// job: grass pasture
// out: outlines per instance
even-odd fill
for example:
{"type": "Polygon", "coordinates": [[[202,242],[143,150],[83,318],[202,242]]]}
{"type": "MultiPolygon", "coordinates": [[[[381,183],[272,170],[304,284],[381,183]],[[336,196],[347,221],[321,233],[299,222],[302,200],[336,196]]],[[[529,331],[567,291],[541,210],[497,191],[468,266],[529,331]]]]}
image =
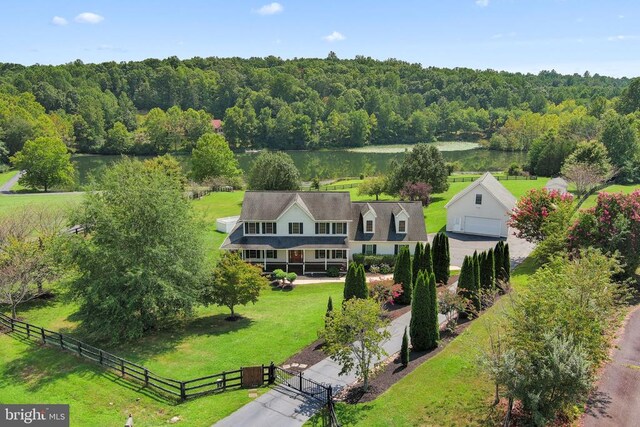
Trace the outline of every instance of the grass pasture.
{"type": "MultiPolygon", "coordinates": [[[[255,364],[280,363],[316,339],[316,331],[323,326],[327,298],[331,296],[335,302],[341,300],[342,284],[300,285],[291,291],[265,289],[258,303],[236,309],[243,318],[234,322],[225,321],[229,310],[216,307],[201,307],[195,318],[179,329],[160,332],[125,346],[107,349],[122,357],[143,364],[158,375],[184,380],[255,364]]],[[[135,425],[146,426],[164,425],[174,415],[181,416],[180,426],[208,426],[250,401],[246,390],[229,391],[220,395],[203,397],[178,405],[159,399],[95,365],[66,352],[17,339],[7,335],[0,336],[0,401],[16,403],[70,403],[72,426],[118,425],[123,423],[129,413],[134,414],[135,425]]],[[[76,323],[73,319],[75,305],[62,299],[43,303],[35,303],[19,310],[19,316],[31,323],[74,334],[76,323]]]]}

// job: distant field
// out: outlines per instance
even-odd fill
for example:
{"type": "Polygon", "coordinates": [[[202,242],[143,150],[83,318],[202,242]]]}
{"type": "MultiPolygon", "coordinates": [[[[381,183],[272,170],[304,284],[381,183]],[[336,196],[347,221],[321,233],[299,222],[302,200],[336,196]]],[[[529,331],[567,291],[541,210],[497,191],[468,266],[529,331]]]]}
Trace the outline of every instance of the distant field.
{"type": "MultiPolygon", "coordinates": [[[[351,148],[346,151],[365,153],[402,153],[406,151],[409,151],[415,146],[411,144],[399,144],[395,145],[374,145],[363,147],[351,148]]],[[[438,141],[440,142],[431,143],[436,146],[441,151],[462,151],[475,149],[481,147],[478,143],[471,142],[451,141],[438,141]]]]}
{"type": "MultiPolygon", "coordinates": [[[[625,194],[628,194],[636,190],[640,189],[640,184],[636,184],[632,185],[612,185],[605,188],[600,192],[612,193],[616,193],[621,192],[625,194]]],[[[587,209],[595,206],[596,204],[598,195],[595,194],[588,197],[584,203],[582,204],[581,209],[587,209]]]]}

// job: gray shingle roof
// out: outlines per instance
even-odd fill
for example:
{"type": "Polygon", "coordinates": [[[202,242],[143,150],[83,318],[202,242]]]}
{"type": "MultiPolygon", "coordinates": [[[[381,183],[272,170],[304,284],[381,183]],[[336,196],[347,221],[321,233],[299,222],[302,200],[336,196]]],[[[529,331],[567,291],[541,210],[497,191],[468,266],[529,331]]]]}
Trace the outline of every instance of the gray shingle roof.
{"type": "Polygon", "coordinates": [[[552,190],[556,190],[563,194],[567,192],[568,184],[568,182],[564,179],[560,177],[550,179],[546,184],[544,188],[550,191],[552,190]]]}
{"type": "Polygon", "coordinates": [[[412,241],[427,241],[427,236],[424,219],[424,215],[421,202],[352,202],[352,222],[350,226],[350,241],[389,241],[393,242],[412,241]],[[397,233],[395,225],[395,215],[401,212],[404,209],[408,213],[409,217],[407,225],[407,233],[397,233]],[[374,233],[364,233],[364,227],[362,215],[371,209],[373,209],[376,214],[374,233]]]}
{"type": "Polygon", "coordinates": [[[350,194],[346,192],[284,192],[246,191],[244,198],[240,221],[274,221],[293,204],[297,202],[302,209],[308,211],[316,221],[344,220],[351,217],[350,200],[350,194]]]}
{"type": "Polygon", "coordinates": [[[491,173],[487,172],[463,190],[455,195],[444,207],[447,208],[479,185],[483,186],[485,189],[495,197],[497,201],[503,205],[508,212],[515,208],[517,200],[491,173]]]}

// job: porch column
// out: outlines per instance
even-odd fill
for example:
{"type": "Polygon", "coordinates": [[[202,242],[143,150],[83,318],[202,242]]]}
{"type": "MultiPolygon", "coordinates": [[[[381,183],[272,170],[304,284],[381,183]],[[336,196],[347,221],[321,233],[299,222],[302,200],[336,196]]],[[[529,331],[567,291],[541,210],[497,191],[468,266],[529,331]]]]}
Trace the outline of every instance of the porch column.
{"type": "Polygon", "coordinates": [[[305,266],[306,266],[305,262],[306,254],[306,250],[303,249],[302,252],[302,261],[303,265],[302,269],[303,271],[303,275],[305,275],[305,266]]]}
{"type": "Polygon", "coordinates": [[[266,271],[267,263],[266,253],[267,251],[265,250],[261,253],[263,253],[263,271],[266,271]]]}
{"type": "Polygon", "coordinates": [[[288,274],[289,260],[289,249],[287,249],[286,252],[286,257],[285,261],[286,265],[286,271],[288,274]]]}
{"type": "Polygon", "coordinates": [[[326,255],[328,255],[327,250],[325,250],[324,265],[325,273],[327,270],[327,260],[328,256],[326,255]]]}

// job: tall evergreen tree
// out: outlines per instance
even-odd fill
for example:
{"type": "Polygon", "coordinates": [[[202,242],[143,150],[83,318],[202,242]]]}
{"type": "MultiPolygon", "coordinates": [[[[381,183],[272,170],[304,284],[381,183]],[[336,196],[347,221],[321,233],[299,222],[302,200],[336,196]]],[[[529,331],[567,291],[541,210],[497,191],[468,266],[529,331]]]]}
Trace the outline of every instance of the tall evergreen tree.
{"type": "Polygon", "coordinates": [[[417,242],[415,248],[413,256],[412,269],[412,283],[415,284],[418,274],[421,269],[421,263],[423,255],[424,249],[422,242],[417,242]]]}
{"type": "Polygon", "coordinates": [[[433,265],[432,252],[431,245],[427,242],[425,244],[422,258],[421,265],[425,271],[429,274],[433,273],[434,267],[433,269],[433,265]]]}
{"type": "Polygon", "coordinates": [[[403,367],[407,367],[409,363],[409,357],[408,338],[407,327],[405,327],[401,346],[400,357],[401,363],[403,367]]]}
{"type": "Polygon", "coordinates": [[[503,257],[504,245],[503,241],[499,241],[494,248],[494,267],[496,282],[504,280],[503,267],[503,257]]]}
{"type": "Polygon", "coordinates": [[[328,299],[326,314],[325,315],[325,327],[327,323],[329,318],[332,316],[333,312],[333,307],[332,298],[330,295],[328,299]]]}
{"type": "Polygon", "coordinates": [[[485,290],[493,290],[495,285],[495,267],[494,260],[493,249],[489,249],[489,250],[483,253],[480,259],[480,270],[481,288],[485,290]]]}
{"type": "Polygon", "coordinates": [[[443,233],[438,233],[434,239],[432,253],[434,272],[436,278],[436,282],[446,284],[448,283],[449,276],[450,260],[448,237],[443,233]]]}
{"type": "Polygon", "coordinates": [[[410,254],[408,248],[402,247],[397,256],[393,274],[394,283],[403,285],[402,286],[403,291],[396,302],[403,304],[410,304],[411,300],[413,287],[412,284],[412,270],[410,254]]]}
{"type": "Polygon", "coordinates": [[[424,351],[428,349],[428,343],[429,295],[429,291],[424,272],[419,272],[413,292],[411,308],[410,333],[411,344],[414,351],[424,351]]]}
{"type": "Polygon", "coordinates": [[[473,279],[474,277],[474,287],[478,296],[478,304],[477,308],[480,309],[480,297],[479,292],[481,288],[480,269],[480,258],[477,252],[478,251],[474,251],[472,262],[474,270],[473,279]]]}
{"type": "Polygon", "coordinates": [[[503,271],[504,279],[507,283],[508,282],[510,281],[511,269],[511,263],[510,261],[509,246],[507,242],[504,246],[503,251],[503,267],[504,273],[503,271]]]}
{"type": "MultiPolygon", "coordinates": [[[[427,289],[427,293],[428,297],[427,302],[427,349],[434,349],[437,347],[439,338],[439,328],[438,313],[439,315],[435,275],[432,274],[428,276],[427,289]]],[[[425,280],[427,277],[425,274],[425,280]]]]}
{"type": "Polygon", "coordinates": [[[347,276],[346,274],[343,296],[344,297],[343,301],[346,301],[354,297],[355,297],[355,287],[356,273],[359,265],[354,262],[351,262],[348,267],[347,276]]]}
{"type": "Polygon", "coordinates": [[[365,299],[369,297],[369,293],[367,285],[366,276],[364,265],[358,264],[355,276],[354,293],[355,298],[365,299]]]}
{"type": "Polygon", "coordinates": [[[464,298],[468,299],[475,309],[477,309],[476,303],[478,300],[478,295],[476,285],[474,260],[473,256],[465,256],[462,266],[458,281],[458,293],[464,298]]]}

